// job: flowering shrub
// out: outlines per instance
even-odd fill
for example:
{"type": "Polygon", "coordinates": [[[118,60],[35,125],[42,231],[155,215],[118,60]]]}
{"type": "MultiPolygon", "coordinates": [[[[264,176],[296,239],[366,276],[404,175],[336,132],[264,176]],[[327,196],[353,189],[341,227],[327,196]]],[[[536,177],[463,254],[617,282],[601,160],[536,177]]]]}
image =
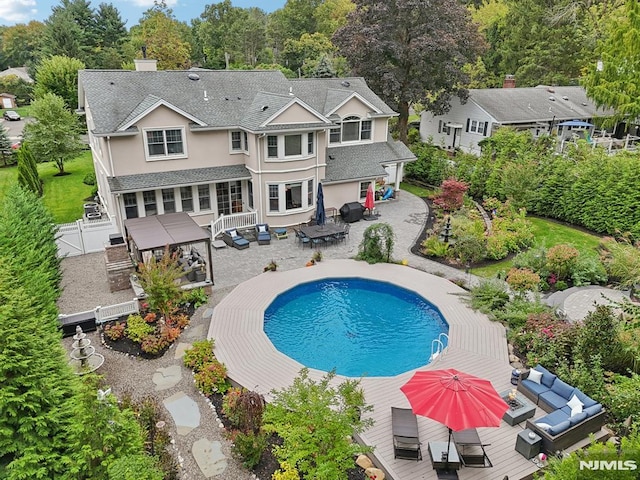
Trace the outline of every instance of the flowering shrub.
{"type": "Polygon", "coordinates": [[[280,469],[275,472],[272,476],[272,480],[301,480],[297,469],[288,462],[280,462],[280,469]]]}
{"type": "Polygon", "coordinates": [[[441,193],[433,199],[433,204],[449,212],[454,211],[462,207],[464,195],[469,188],[466,183],[450,178],[441,183],[441,193]]]}
{"type": "Polygon", "coordinates": [[[194,372],[198,372],[207,364],[216,359],[213,352],[214,342],[211,338],[210,340],[205,340],[194,342],[192,347],[186,350],[183,358],[185,366],[194,370],[194,372]]]}
{"type": "Polygon", "coordinates": [[[167,325],[163,325],[160,330],[160,337],[164,340],[169,344],[174,342],[180,335],[181,331],[179,327],[171,327],[167,325]]]}
{"type": "Polygon", "coordinates": [[[551,313],[529,314],[525,325],[521,330],[510,335],[512,343],[516,346],[521,353],[526,354],[529,364],[534,365],[540,363],[553,370],[555,366],[565,363],[571,363],[572,352],[576,339],[575,330],[576,326],[560,320],[551,313]]]}
{"type": "Polygon", "coordinates": [[[214,393],[224,393],[228,390],[229,386],[226,380],[227,376],[227,371],[226,366],[215,359],[214,359],[203,366],[201,370],[194,375],[195,382],[198,389],[206,395],[210,395],[214,393]]]}
{"type": "Polygon", "coordinates": [[[547,260],[547,267],[549,271],[557,275],[557,280],[565,280],[569,277],[577,263],[579,252],[577,249],[569,245],[563,244],[552,246],[547,252],[546,258],[547,260]]]}
{"type": "Polygon", "coordinates": [[[141,346],[142,351],[151,355],[157,355],[170,344],[167,340],[163,338],[156,335],[147,335],[142,339],[141,346]]]}
{"type": "Polygon", "coordinates": [[[540,283],[540,276],[527,268],[521,269],[513,268],[508,271],[506,281],[512,289],[518,292],[523,293],[527,291],[537,290],[540,283]]]}
{"type": "Polygon", "coordinates": [[[148,335],[152,334],[154,331],[154,327],[146,323],[144,319],[139,315],[129,315],[127,321],[127,325],[126,329],[125,334],[128,338],[134,341],[140,343],[148,335]]]}
{"type": "Polygon", "coordinates": [[[116,323],[106,325],[104,333],[107,337],[113,341],[115,341],[123,337],[126,326],[124,322],[114,322],[116,323]]]}

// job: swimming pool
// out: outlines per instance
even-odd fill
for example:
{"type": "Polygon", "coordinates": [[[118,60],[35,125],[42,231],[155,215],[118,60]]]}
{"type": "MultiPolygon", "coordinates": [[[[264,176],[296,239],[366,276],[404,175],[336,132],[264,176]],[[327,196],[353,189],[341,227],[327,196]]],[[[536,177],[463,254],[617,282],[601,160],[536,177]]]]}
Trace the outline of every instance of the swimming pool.
{"type": "Polygon", "coordinates": [[[264,315],[264,331],[276,348],[281,352],[308,367],[326,371],[335,369],[338,374],[354,377],[365,376],[392,376],[429,364],[432,341],[442,333],[448,333],[448,324],[435,306],[413,292],[386,282],[359,278],[328,278],[299,285],[280,294],[267,308],[264,315]]]}

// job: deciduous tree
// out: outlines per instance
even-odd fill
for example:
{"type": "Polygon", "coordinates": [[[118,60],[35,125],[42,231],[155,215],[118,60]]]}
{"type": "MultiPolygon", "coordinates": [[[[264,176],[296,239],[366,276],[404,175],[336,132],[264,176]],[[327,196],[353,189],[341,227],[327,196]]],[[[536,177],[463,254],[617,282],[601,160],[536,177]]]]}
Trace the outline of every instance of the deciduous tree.
{"type": "Polygon", "coordinates": [[[623,14],[613,15],[610,21],[610,30],[607,36],[598,46],[598,52],[601,62],[587,66],[587,72],[582,81],[588,96],[596,102],[597,106],[614,109],[615,115],[607,121],[612,124],[622,120],[629,120],[633,121],[640,116],[640,90],[638,86],[638,78],[640,74],[640,3],[635,0],[626,0],[623,14]]]}
{"type": "Polygon", "coordinates": [[[465,101],[469,93],[463,87],[467,80],[462,70],[463,65],[474,61],[483,44],[475,26],[471,22],[469,13],[461,3],[455,1],[435,2],[424,0],[355,0],[356,9],[348,17],[348,23],[337,31],[333,38],[340,51],[350,62],[356,74],[365,77],[371,88],[399,113],[398,129],[400,139],[406,143],[409,105],[414,102],[421,102],[426,109],[435,113],[447,112],[454,94],[465,101]]]}
{"type": "Polygon", "coordinates": [[[77,108],[78,102],[78,70],[85,68],[85,64],[81,61],[77,59],[64,56],[54,56],[45,60],[39,65],[36,77],[36,85],[34,92],[36,99],[41,98],[49,93],[62,97],[68,108],[73,109],[77,108]]]}
{"type": "Polygon", "coordinates": [[[63,98],[52,93],[46,93],[43,97],[33,102],[32,107],[32,114],[35,120],[25,126],[24,133],[25,141],[29,143],[38,162],[49,161],[55,162],[61,176],[65,174],[64,165],[66,161],[77,156],[82,150],[79,131],[79,124],[77,116],[67,109],[63,98]]]}

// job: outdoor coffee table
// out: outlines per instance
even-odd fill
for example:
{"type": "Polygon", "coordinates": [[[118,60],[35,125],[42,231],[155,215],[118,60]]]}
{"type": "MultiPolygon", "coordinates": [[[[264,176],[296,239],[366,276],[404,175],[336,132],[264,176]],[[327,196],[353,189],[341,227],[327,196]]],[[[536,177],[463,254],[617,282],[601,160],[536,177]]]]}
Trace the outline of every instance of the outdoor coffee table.
{"type": "MultiPolygon", "coordinates": [[[[536,406],[532,402],[519,392],[516,392],[515,400],[515,404],[510,404],[509,408],[505,413],[502,419],[511,426],[518,424],[535,415],[536,406]]],[[[508,394],[509,394],[511,390],[500,393],[501,397],[509,404],[508,394]]]]}

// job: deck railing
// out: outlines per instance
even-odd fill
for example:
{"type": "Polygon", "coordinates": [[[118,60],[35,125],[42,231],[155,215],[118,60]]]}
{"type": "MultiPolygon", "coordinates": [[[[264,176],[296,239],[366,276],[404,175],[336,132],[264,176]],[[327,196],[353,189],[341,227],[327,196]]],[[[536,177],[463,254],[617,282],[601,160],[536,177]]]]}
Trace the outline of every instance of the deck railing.
{"type": "Polygon", "coordinates": [[[239,229],[255,226],[257,223],[257,211],[250,212],[236,213],[227,215],[221,214],[219,218],[211,222],[212,239],[214,239],[225,230],[233,228],[241,228],[239,229]]]}

